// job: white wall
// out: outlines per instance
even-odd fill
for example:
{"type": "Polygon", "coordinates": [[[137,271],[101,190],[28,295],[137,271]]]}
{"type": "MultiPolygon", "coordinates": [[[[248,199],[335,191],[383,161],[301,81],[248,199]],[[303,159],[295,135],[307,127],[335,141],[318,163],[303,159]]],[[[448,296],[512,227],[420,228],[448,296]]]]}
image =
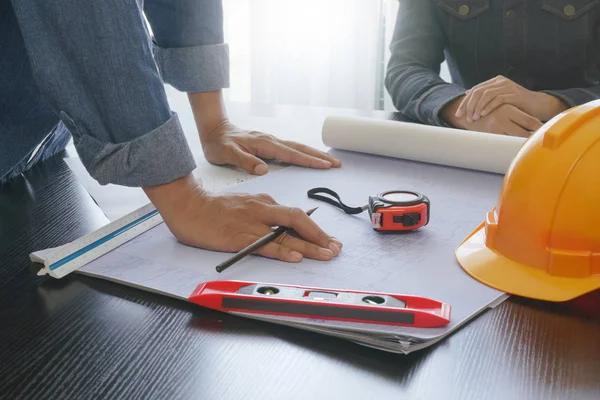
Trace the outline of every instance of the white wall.
{"type": "MultiPolygon", "coordinates": [[[[231,88],[226,91],[226,97],[230,101],[323,106],[361,109],[393,109],[388,95],[383,86],[383,76],[389,55],[389,47],[397,12],[397,0],[224,0],[225,29],[226,41],[230,44],[231,67],[231,88]]],[[[449,81],[448,70],[444,67],[442,76],[449,81]]]]}

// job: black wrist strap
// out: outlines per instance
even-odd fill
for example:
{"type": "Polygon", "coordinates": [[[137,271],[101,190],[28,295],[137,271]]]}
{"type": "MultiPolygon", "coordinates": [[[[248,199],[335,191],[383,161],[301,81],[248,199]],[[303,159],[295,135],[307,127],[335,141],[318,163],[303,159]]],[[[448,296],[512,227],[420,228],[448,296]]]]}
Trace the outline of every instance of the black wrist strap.
{"type": "Polygon", "coordinates": [[[327,188],[322,187],[318,187],[308,191],[308,197],[314,199],[323,201],[328,203],[341,209],[348,214],[360,214],[366,209],[362,207],[351,207],[344,204],[337,193],[327,188]],[[337,199],[337,201],[328,197],[320,195],[319,193],[327,194],[337,199]]]}

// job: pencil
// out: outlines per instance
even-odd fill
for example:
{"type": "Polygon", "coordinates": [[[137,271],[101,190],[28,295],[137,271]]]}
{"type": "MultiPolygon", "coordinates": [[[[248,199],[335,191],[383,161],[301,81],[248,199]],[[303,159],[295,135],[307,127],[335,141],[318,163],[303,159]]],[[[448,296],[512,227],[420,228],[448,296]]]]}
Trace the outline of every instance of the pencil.
{"type": "MultiPolygon", "coordinates": [[[[259,239],[250,245],[245,248],[241,250],[233,256],[217,266],[216,271],[220,273],[221,272],[246,256],[250,254],[260,248],[273,241],[283,234],[287,232],[290,228],[281,226],[276,229],[270,233],[259,239]]],[[[310,216],[318,207],[312,209],[307,211],[306,214],[310,216]]]]}

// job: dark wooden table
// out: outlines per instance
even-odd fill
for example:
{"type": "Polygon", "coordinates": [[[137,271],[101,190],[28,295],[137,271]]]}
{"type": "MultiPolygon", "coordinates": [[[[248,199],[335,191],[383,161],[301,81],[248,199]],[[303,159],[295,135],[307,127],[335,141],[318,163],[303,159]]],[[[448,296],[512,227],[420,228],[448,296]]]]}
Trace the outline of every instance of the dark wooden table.
{"type": "Polygon", "coordinates": [[[564,306],[513,298],[493,310],[488,311],[459,331],[433,347],[407,356],[384,353],[338,339],[208,311],[174,300],[116,284],[72,274],[60,281],[36,276],[37,266],[29,261],[29,252],[66,243],[103,225],[105,218],[59,156],[36,167],[26,175],[0,188],[0,399],[115,399],[447,399],[600,399],[600,322],[564,311],[564,306]]]}

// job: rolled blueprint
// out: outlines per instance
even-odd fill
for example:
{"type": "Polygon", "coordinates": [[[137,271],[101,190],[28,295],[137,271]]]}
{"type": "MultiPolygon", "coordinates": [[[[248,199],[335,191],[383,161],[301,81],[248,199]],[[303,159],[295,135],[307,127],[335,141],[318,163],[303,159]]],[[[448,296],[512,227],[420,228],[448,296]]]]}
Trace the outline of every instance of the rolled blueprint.
{"type": "Polygon", "coordinates": [[[527,139],[523,138],[424,125],[413,123],[357,117],[330,116],[325,120],[322,130],[322,139],[325,145],[332,148],[424,162],[502,174],[506,172],[512,161],[527,139]]]}

